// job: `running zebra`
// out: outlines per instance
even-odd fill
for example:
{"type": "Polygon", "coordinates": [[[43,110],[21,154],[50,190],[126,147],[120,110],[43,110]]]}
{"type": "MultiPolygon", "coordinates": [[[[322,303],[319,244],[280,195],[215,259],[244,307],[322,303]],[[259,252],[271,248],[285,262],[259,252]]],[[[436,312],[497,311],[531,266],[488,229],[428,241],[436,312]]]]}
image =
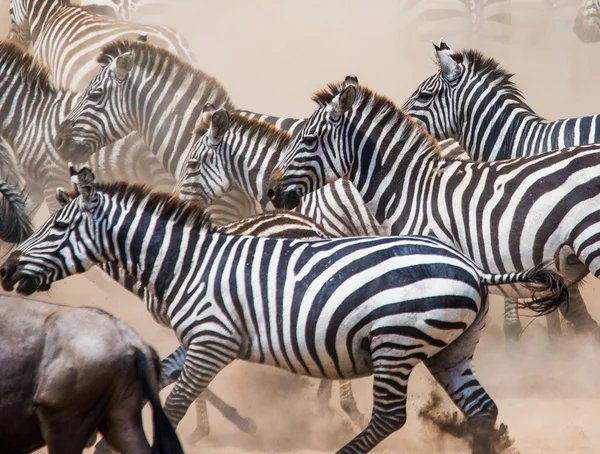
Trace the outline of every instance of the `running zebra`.
{"type": "MultiPolygon", "coordinates": [[[[270,194],[277,206],[284,204],[289,208],[295,206],[300,197],[338,178],[348,178],[356,187],[378,221],[394,235],[409,234],[434,236],[463,252],[486,271],[493,272],[528,268],[552,259],[560,272],[572,282],[579,282],[589,272],[600,278],[600,146],[590,146],[507,161],[482,162],[454,161],[440,158],[436,141],[391,101],[350,80],[340,85],[330,85],[313,96],[319,107],[292,141],[285,155],[273,173],[274,182],[270,194]]],[[[564,315],[576,327],[584,327],[587,321],[577,307],[570,307],[564,315]]],[[[527,293],[511,291],[510,296],[527,297],[527,293]]]]}
{"type": "Polygon", "coordinates": [[[406,419],[407,383],[412,369],[422,361],[474,427],[474,452],[490,452],[497,407],[473,375],[472,358],[487,311],[487,286],[518,282],[531,286],[535,298],[526,306],[542,314],[555,309],[566,299],[566,288],[561,276],[539,267],[519,273],[486,274],[461,253],[431,237],[398,237],[323,240],[284,240],[222,234],[212,228],[206,213],[197,205],[181,201],[173,196],[122,183],[95,184],[90,170],[83,168],[76,177],[80,196],[51,217],[41,228],[15,250],[0,269],[3,289],[28,294],[99,263],[116,259],[163,303],[172,328],[187,350],[184,369],[166,401],[164,410],[175,427],[193,400],[207,387],[217,373],[236,359],[275,366],[297,374],[330,379],[347,379],[374,374],[372,418],[365,429],[338,452],[345,453],[365,453],[404,425],[406,419]]]}
{"type": "MultiPolygon", "coordinates": [[[[33,207],[38,207],[44,200],[51,212],[58,208],[55,196],[55,188],[70,185],[69,175],[65,170],[66,164],[53,145],[60,124],[80,99],[79,94],[55,88],[50,81],[47,68],[36,62],[34,58],[19,45],[10,41],[0,41],[0,134],[8,146],[1,146],[0,157],[7,162],[13,158],[9,155],[15,153],[15,160],[28,192],[33,207]]],[[[88,161],[101,180],[110,181],[115,179],[136,182],[150,183],[162,188],[172,188],[175,181],[135,135],[130,135],[123,140],[102,150],[88,161]]]]}
{"type": "Polygon", "coordinates": [[[587,43],[600,41],[600,0],[585,0],[579,10],[573,27],[573,31],[579,39],[581,41],[587,43]]]}
{"type": "Polygon", "coordinates": [[[69,0],[11,0],[10,14],[11,18],[11,29],[10,38],[27,47],[31,43],[33,52],[36,58],[49,67],[53,82],[59,86],[78,91],[83,90],[98,71],[98,66],[95,60],[98,50],[114,39],[135,39],[141,34],[146,34],[158,45],[169,49],[185,59],[193,61],[194,57],[183,38],[167,27],[138,24],[115,18],[98,15],[85,8],[70,4],[69,0]]]}
{"type": "MultiPolygon", "coordinates": [[[[277,210],[246,219],[218,228],[218,232],[231,235],[250,235],[270,238],[323,239],[329,237],[324,229],[311,219],[297,213],[277,210]]],[[[104,262],[99,265],[112,279],[142,300],[158,324],[169,327],[169,319],[164,307],[152,292],[117,262],[104,262]]],[[[210,430],[206,405],[208,401],[241,430],[248,433],[256,433],[256,424],[249,418],[241,417],[235,407],[229,405],[208,389],[196,401],[197,426],[191,438],[195,442],[209,434],[210,430]]],[[[185,349],[182,346],[161,362],[161,389],[173,383],[182,371],[185,358],[185,349]]],[[[353,420],[362,422],[362,416],[356,407],[349,381],[340,384],[341,390],[347,397],[341,402],[345,410],[353,420]]],[[[80,194],[76,186],[71,194],[61,188],[57,189],[56,197],[59,204],[64,207],[80,194]]],[[[323,381],[320,389],[326,390],[331,388],[331,381],[323,381]]],[[[77,176],[76,172],[71,167],[70,176],[77,176]]]]}
{"type": "MultiPolygon", "coordinates": [[[[439,72],[425,80],[402,107],[438,139],[452,138],[458,141],[474,160],[490,161],[528,156],[562,148],[600,142],[600,115],[549,121],[534,112],[526,103],[521,93],[511,80],[511,76],[494,59],[486,57],[476,51],[453,52],[442,40],[435,48],[439,72]]],[[[577,287],[571,287],[570,292],[571,309],[581,314],[577,318],[582,324],[577,329],[597,331],[598,326],[589,314],[577,287]]],[[[508,339],[516,340],[522,331],[514,301],[506,299],[506,332],[508,339]]],[[[560,332],[559,320],[555,317],[553,321],[549,321],[550,334],[555,335],[560,332]]]]}

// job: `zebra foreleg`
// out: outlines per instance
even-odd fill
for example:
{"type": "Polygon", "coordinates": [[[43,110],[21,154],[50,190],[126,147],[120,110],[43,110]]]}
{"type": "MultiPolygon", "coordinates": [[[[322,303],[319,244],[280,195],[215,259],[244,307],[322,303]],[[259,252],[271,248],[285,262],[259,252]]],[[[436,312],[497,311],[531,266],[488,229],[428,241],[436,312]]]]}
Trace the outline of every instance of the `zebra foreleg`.
{"type": "Polygon", "coordinates": [[[332,388],[333,384],[332,380],[321,380],[319,387],[317,391],[317,399],[320,405],[323,409],[330,410],[329,406],[332,395],[332,388]]]}
{"type": "Polygon", "coordinates": [[[209,339],[205,342],[197,338],[197,344],[191,344],[188,348],[182,373],[177,380],[173,389],[167,398],[164,406],[167,416],[174,427],[178,427],[177,426],[187,411],[192,402],[199,397],[206,389],[214,377],[225,367],[233,362],[235,358],[234,356],[226,356],[221,349],[214,351],[205,346],[211,344],[213,340],[209,339]]]}
{"type": "Polygon", "coordinates": [[[367,418],[359,411],[353,394],[351,381],[347,380],[340,380],[339,384],[340,388],[340,405],[343,410],[350,418],[357,428],[362,430],[367,422],[367,418]]]}
{"type": "Polygon", "coordinates": [[[522,325],[519,316],[518,309],[517,298],[505,297],[504,316],[504,332],[507,342],[515,343],[518,342],[522,332],[522,325]]]}
{"type": "MultiPolygon", "coordinates": [[[[253,434],[257,433],[257,427],[254,421],[250,418],[245,418],[240,415],[235,407],[229,405],[207,388],[201,396],[196,400],[195,405],[197,422],[195,431],[190,437],[193,442],[196,442],[210,433],[210,427],[206,404],[207,400],[227,419],[234,424],[242,431],[246,433],[253,434]]],[[[161,389],[175,382],[180,375],[185,363],[186,351],[184,347],[180,346],[177,350],[161,361],[161,374],[160,385],[161,389]]]]}

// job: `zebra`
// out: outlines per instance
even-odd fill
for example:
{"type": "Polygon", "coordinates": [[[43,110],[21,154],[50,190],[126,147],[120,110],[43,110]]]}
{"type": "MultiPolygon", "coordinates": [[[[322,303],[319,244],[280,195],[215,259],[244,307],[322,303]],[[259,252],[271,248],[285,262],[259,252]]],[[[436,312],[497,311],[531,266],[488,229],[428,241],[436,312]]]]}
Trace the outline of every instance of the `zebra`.
{"type": "Polygon", "coordinates": [[[167,1],[147,0],[77,0],[70,3],[77,4],[95,13],[111,17],[120,18],[129,21],[134,21],[147,22],[149,18],[156,16],[158,14],[166,12],[167,1]]]}
{"type": "MultiPolygon", "coordinates": [[[[271,238],[328,238],[327,232],[318,224],[310,218],[297,213],[279,210],[269,212],[217,228],[219,232],[234,235],[250,235],[271,238]]],[[[241,417],[235,407],[229,405],[207,388],[200,398],[196,400],[196,408],[197,426],[191,438],[192,441],[197,441],[210,433],[210,429],[206,405],[206,400],[220,411],[224,417],[234,423],[243,432],[254,434],[257,430],[255,422],[251,419],[241,417]]],[[[112,279],[142,300],[154,318],[156,322],[164,326],[169,326],[168,319],[159,300],[155,298],[152,292],[117,262],[104,262],[100,266],[112,279]]],[[[182,371],[185,358],[185,348],[180,347],[162,361],[160,389],[172,384],[182,371]]],[[[346,383],[340,392],[347,395],[346,409],[350,416],[355,419],[362,418],[356,406],[349,383],[346,383]]],[[[57,188],[56,193],[57,200],[62,208],[73,200],[78,194],[78,190],[75,186],[73,192],[68,192],[61,188],[57,188]]],[[[321,385],[319,392],[326,392],[330,387],[321,385]]],[[[74,169],[70,167],[70,177],[76,176],[74,169]]]]}
{"type": "MultiPolygon", "coordinates": [[[[440,70],[421,84],[404,104],[404,109],[438,139],[452,138],[458,141],[474,160],[487,161],[523,157],[558,149],[600,142],[600,115],[548,121],[537,114],[527,105],[521,93],[510,79],[512,75],[507,72],[493,59],[473,50],[454,53],[443,40],[439,45],[434,45],[440,70]]],[[[596,331],[598,327],[586,309],[580,292],[577,287],[572,287],[570,291],[571,311],[575,310],[581,315],[575,318],[583,323],[578,329],[596,331]]],[[[514,340],[520,336],[521,326],[514,301],[507,298],[505,307],[507,315],[505,329],[508,338],[514,340]]],[[[560,332],[560,325],[556,317],[549,323],[550,333],[554,335],[560,332]]]]}
{"type": "Polygon", "coordinates": [[[421,1],[407,1],[403,14],[409,24],[414,28],[413,32],[420,36],[429,39],[433,36],[444,36],[453,40],[457,40],[467,45],[488,48],[497,55],[501,55],[505,58],[509,58],[510,32],[512,21],[511,3],[515,0],[419,0],[421,1]]]}
{"type": "Polygon", "coordinates": [[[535,297],[524,305],[542,314],[555,309],[567,299],[566,284],[560,275],[539,266],[520,273],[486,274],[467,257],[434,238],[413,236],[348,238],[321,240],[289,240],[220,234],[212,228],[207,214],[201,207],[166,194],[123,183],[96,184],[89,169],[83,167],[75,178],[80,195],[58,212],[13,252],[0,269],[3,289],[28,295],[72,274],[81,273],[96,263],[117,260],[163,303],[171,326],[187,351],[184,368],[165,404],[165,411],[175,428],[192,401],[202,392],[218,372],[236,359],[275,366],[302,375],[334,379],[374,375],[372,416],[367,428],[341,449],[341,453],[366,453],[389,435],[402,427],[406,419],[407,382],[413,367],[422,361],[473,426],[474,452],[491,452],[492,435],[498,409],[475,377],[471,364],[475,346],[487,312],[487,286],[518,282],[529,285],[535,297]]]}
{"type": "Polygon", "coordinates": [[[403,109],[419,122],[437,139],[453,138],[459,142],[474,160],[485,161],[516,158],[564,148],[600,142],[600,115],[548,121],[536,113],[528,106],[519,90],[511,80],[512,75],[503,69],[498,62],[473,49],[455,53],[442,39],[439,45],[434,45],[439,71],[424,81],[404,103],[403,109]]]}
{"type": "MultiPolygon", "coordinates": [[[[48,78],[48,69],[36,62],[34,58],[19,45],[10,41],[0,41],[0,134],[8,146],[0,147],[0,157],[7,162],[14,158],[18,171],[27,187],[32,206],[37,207],[44,200],[52,212],[58,208],[55,197],[55,187],[70,185],[69,175],[65,170],[65,162],[52,144],[61,122],[80,99],[80,94],[55,88],[48,78]]],[[[108,146],[87,161],[102,180],[122,179],[133,182],[151,183],[161,188],[168,189],[173,187],[175,182],[153,155],[147,152],[145,146],[134,133],[118,143],[108,146]]]]}
{"type": "Polygon", "coordinates": [[[587,43],[596,42],[600,41],[600,0],[584,0],[584,1],[578,11],[573,27],[573,31],[580,41],[587,43]]]}
{"type": "MultiPolygon", "coordinates": [[[[270,174],[290,138],[290,133],[244,114],[230,113],[224,109],[217,110],[214,105],[208,103],[204,107],[201,119],[194,132],[201,137],[193,144],[186,166],[186,171],[178,182],[175,188],[184,200],[197,200],[209,206],[233,188],[248,195],[255,201],[261,212],[274,208],[266,195],[270,174]]],[[[380,226],[365,206],[360,195],[352,185],[346,181],[341,181],[337,184],[330,185],[304,199],[297,211],[307,216],[323,226],[330,236],[337,237],[383,235],[380,226]]]]}
{"type": "MultiPolygon", "coordinates": [[[[589,146],[506,161],[478,162],[447,160],[439,157],[436,140],[391,101],[367,88],[347,80],[343,85],[332,84],[313,96],[319,106],[290,145],[286,153],[272,174],[273,182],[269,193],[276,206],[294,207],[302,196],[338,178],[348,178],[358,189],[377,220],[393,234],[432,235],[463,252],[488,272],[503,272],[507,269],[524,269],[551,259],[559,271],[573,283],[579,282],[589,271],[600,278],[597,241],[600,189],[598,174],[600,163],[600,146],[589,146]]],[[[577,307],[570,307],[565,316],[577,327],[586,325],[577,307]]],[[[525,292],[502,289],[509,295],[525,297],[525,292]]]]}
{"type": "MultiPolygon", "coordinates": [[[[186,167],[186,159],[194,138],[192,133],[207,101],[233,110],[233,106],[226,91],[217,81],[166,50],[143,42],[116,41],[103,49],[99,61],[106,67],[92,82],[80,104],[74,108],[59,129],[56,140],[64,156],[68,156],[76,162],[93,154],[97,148],[113,142],[133,130],[131,125],[140,125],[138,131],[155,155],[174,176],[182,175],[186,167]],[[104,99],[117,95],[117,99],[124,93],[120,90],[126,90],[128,99],[147,99],[153,103],[148,106],[131,105],[124,106],[117,103],[100,101],[103,106],[98,110],[99,92],[104,99]],[[85,144],[78,140],[76,135],[81,131],[80,122],[87,132],[87,127],[100,126],[100,134],[85,135],[85,144]],[[182,96],[154,99],[155,93],[167,91],[181,92],[182,96]],[[171,78],[164,70],[185,76],[171,78]],[[146,80],[142,88],[149,91],[139,93],[141,79],[146,80]],[[74,150],[85,156],[70,155],[67,150],[74,150]],[[115,77],[122,77],[122,82],[115,86],[115,77]],[[118,125],[112,123],[118,118],[124,122],[118,125]],[[113,86],[118,90],[119,94],[113,93],[113,86]],[[162,112],[160,116],[152,114],[158,111],[162,112]],[[89,101],[92,108],[86,107],[89,101]],[[166,86],[165,81],[173,85],[166,86]]],[[[347,182],[340,182],[324,190],[323,196],[312,201],[307,201],[305,213],[325,227],[330,236],[355,235],[368,236],[381,234],[379,226],[368,211],[355,189],[347,182]]],[[[341,383],[340,388],[342,407],[356,425],[362,425],[362,415],[358,412],[349,383],[341,383]]],[[[240,217],[258,213],[263,211],[254,198],[241,191],[231,191],[236,199],[246,201],[240,217]]],[[[214,202],[209,208],[213,222],[222,226],[224,221],[232,222],[235,216],[230,212],[215,211],[214,202]]],[[[329,384],[324,384],[319,394],[323,403],[330,392],[329,384]]]]}
{"type": "Polygon", "coordinates": [[[85,8],[71,4],[69,0],[11,0],[10,12],[11,20],[10,38],[27,47],[30,42],[35,57],[49,67],[53,82],[60,86],[78,91],[82,91],[97,72],[97,65],[95,58],[98,49],[112,40],[120,38],[136,38],[141,34],[147,34],[157,44],[171,50],[189,61],[196,59],[184,39],[168,27],[139,24],[115,18],[98,15],[85,8]]]}

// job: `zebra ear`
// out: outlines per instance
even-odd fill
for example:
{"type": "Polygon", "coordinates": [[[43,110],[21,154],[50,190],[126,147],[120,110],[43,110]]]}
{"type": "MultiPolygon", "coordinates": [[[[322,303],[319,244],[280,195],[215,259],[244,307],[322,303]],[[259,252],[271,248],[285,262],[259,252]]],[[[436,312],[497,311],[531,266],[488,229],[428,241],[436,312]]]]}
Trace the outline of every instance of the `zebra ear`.
{"type": "Polygon", "coordinates": [[[221,142],[223,138],[229,127],[229,116],[227,111],[223,107],[213,113],[211,118],[209,130],[209,141],[212,145],[216,145],[221,142]]]}
{"type": "Polygon", "coordinates": [[[111,65],[111,69],[116,78],[121,82],[126,77],[133,67],[133,56],[131,52],[127,52],[114,59],[111,65]]]}
{"type": "Polygon", "coordinates": [[[215,106],[211,103],[207,101],[203,107],[201,114],[201,120],[207,123],[211,121],[212,117],[217,110],[215,106]]]}
{"type": "Polygon", "coordinates": [[[436,54],[437,61],[443,76],[446,80],[451,81],[457,78],[460,73],[459,66],[457,62],[453,57],[454,52],[452,50],[445,42],[442,38],[438,46],[434,43],[433,43],[436,54]]]}
{"type": "Polygon", "coordinates": [[[337,120],[346,112],[350,110],[356,98],[357,92],[356,84],[349,84],[344,86],[340,93],[331,101],[327,108],[328,113],[328,117],[332,120],[337,120]]]}
{"type": "Polygon", "coordinates": [[[344,86],[351,85],[357,85],[359,84],[358,79],[355,74],[352,73],[347,76],[346,77],[344,81],[344,86]]]}
{"type": "Polygon", "coordinates": [[[63,207],[65,206],[73,200],[67,192],[66,190],[59,186],[56,190],[56,199],[61,206],[63,207]]]}
{"type": "Polygon", "coordinates": [[[84,166],[78,171],[76,176],[72,177],[75,181],[78,191],[82,198],[84,205],[92,203],[97,200],[96,186],[94,174],[89,167],[84,166]]]}

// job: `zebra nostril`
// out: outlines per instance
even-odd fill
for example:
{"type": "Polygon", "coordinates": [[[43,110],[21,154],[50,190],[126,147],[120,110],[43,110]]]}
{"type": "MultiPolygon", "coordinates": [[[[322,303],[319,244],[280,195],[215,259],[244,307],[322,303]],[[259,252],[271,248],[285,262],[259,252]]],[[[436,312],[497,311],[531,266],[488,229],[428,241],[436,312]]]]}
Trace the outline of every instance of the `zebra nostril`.
{"type": "Polygon", "coordinates": [[[270,200],[274,200],[276,196],[276,191],[274,189],[270,188],[269,188],[267,192],[267,196],[270,200]]]}

